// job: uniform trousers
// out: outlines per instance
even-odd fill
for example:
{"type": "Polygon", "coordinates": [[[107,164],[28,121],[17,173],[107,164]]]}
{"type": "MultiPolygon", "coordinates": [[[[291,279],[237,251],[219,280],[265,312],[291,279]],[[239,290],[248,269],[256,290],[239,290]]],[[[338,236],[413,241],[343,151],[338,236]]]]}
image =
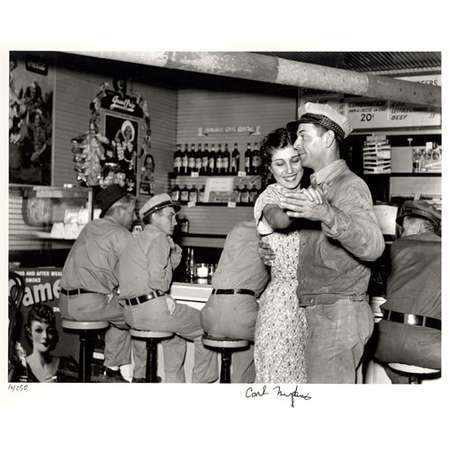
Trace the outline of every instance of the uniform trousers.
{"type": "MultiPolygon", "coordinates": [[[[192,383],[207,383],[214,382],[218,377],[218,367],[217,354],[203,346],[201,339],[203,331],[200,321],[200,311],[185,305],[176,303],[175,310],[170,315],[165,296],[161,296],[136,305],[124,305],[125,320],[133,328],[141,330],[166,331],[176,333],[173,338],[162,340],[163,353],[164,357],[165,382],[185,382],[184,364],[186,353],[186,339],[194,342],[194,364],[192,376],[192,383]]],[[[146,356],[145,341],[133,340],[133,348],[135,360],[134,378],[145,378],[146,356]]]]}
{"type": "Polygon", "coordinates": [[[254,297],[246,294],[224,295],[212,294],[209,298],[207,303],[201,311],[201,320],[203,328],[207,333],[213,336],[248,340],[252,342],[249,348],[234,352],[232,357],[231,380],[234,383],[252,383],[255,379],[255,369],[253,356],[254,352],[254,347],[253,343],[254,339],[255,324],[258,311],[258,305],[254,297]]]}
{"type": "Polygon", "coordinates": [[[110,322],[111,325],[105,333],[104,365],[107,367],[122,366],[131,363],[131,337],[129,333],[129,328],[124,319],[124,311],[122,306],[118,303],[118,299],[115,295],[109,302],[106,295],[90,293],[73,296],[67,296],[61,293],[60,298],[60,309],[62,318],[71,320],[88,321],[102,320],[110,322]]]}
{"type": "Polygon", "coordinates": [[[348,299],[338,299],[335,303],[309,306],[305,307],[308,329],[308,335],[305,356],[308,383],[319,383],[352,384],[356,382],[356,374],[362,358],[365,345],[373,332],[374,322],[372,310],[366,300],[355,301],[348,299]]]}

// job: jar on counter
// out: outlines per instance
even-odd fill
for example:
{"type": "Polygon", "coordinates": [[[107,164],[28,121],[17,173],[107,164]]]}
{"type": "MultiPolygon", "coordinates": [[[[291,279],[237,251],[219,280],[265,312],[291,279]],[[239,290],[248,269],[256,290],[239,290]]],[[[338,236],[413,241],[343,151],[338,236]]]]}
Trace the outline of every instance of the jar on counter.
{"type": "Polygon", "coordinates": [[[200,284],[207,284],[208,282],[208,277],[209,269],[207,264],[205,263],[199,263],[195,265],[195,278],[197,283],[200,284]]]}

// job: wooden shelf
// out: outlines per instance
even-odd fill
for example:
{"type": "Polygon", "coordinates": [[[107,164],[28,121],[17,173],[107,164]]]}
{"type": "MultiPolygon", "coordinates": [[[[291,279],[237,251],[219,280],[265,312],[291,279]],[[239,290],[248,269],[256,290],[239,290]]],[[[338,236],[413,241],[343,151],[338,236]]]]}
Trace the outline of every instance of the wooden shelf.
{"type": "Polygon", "coordinates": [[[240,176],[242,175],[236,174],[210,174],[212,175],[204,174],[193,175],[191,174],[179,174],[172,172],[168,173],[169,178],[175,178],[182,177],[194,179],[200,178],[215,177],[231,177],[240,178],[249,177],[262,176],[259,174],[247,174],[240,176]]]}
{"type": "MultiPolygon", "coordinates": [[[[217,203],[213,202],[211,203],[196,203],[194,207],[201,207],[205,206],[209,207],[213,206],[218,207],[228,207],[228,203],[217,203]]],[[[249,207],[253,208],[254,205],[245,203],[236,203],[236,207],[249,207]]],[[[181,206],[187,206],[189,202],[176,202],[181,206]]],[[[231,205],[230,208],[232,208],[231,205]]]]}
{"type": "Polygon", "coordinates": [[[403,172],[394,172],[390,174],[391,176],[408,177],[441,177],[442,173],[440,172],[417,172],[413,173],[403,172]]]}
{"type": "Polygon", "coordinates": [[[368,174],[364,174],[363,177],[370,176],[368,177],[379,176],[400,177],[441,177],[443,173],[439,172],[392,172],[390,173],[368,174]]]}
{"type": "Polygon", "coordinates": [[[67,238],[51,236],[53,235],[49,232],[44,232],[36,231],[32,233],[32,235],[40,239],[45,239],[59,241],[74,241],[77,239],[75,238],[67,238]]]}

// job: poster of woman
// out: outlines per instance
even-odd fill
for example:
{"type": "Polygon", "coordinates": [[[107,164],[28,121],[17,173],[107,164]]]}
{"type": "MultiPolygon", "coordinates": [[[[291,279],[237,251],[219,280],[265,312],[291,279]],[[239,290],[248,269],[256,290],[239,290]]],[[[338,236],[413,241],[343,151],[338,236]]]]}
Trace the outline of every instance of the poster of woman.
{"type": "Polygon", "coordinates": [[[115,173],[115,181],[128,189],[128,191],[134,194],[136,187],[136,165],[138,141],[139,122],[113,113],[109,112],[105,114],[105,135],[110,144],[110,148],[106,156],[117,164],[113,165],[115,173]]]}
{"type": "Polygon", "coordinates": [[[9,92],[9,183],[21,184],[51,185],[52,125],[53,70],[40,57],[20,52],[11,52],[10,57],[9,92]],[[46,69],[38,71],[33,68],[38,66],[46,69]]]}

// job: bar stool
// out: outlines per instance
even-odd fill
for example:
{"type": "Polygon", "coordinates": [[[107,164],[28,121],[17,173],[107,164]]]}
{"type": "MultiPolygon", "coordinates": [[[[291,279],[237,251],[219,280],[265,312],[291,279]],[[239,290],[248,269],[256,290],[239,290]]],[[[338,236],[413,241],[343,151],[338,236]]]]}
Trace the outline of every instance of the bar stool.
{"type": "Polygon", "coordinates": [[[157,345],[162,339],[171,338],[174,334],[173,332],[161,331],[139,330],[131,328],[130,330],[130,334],[132,338],[144,340],[146,341],[147,356],[146,363],[146,368],[145,381],[148,383],[158,383],[157,370],[157,345]]]}
{"type": "Polygon", "coordinates": [[[203,344],[216,350],[220,351],[221,355],[221,360],[220,383],[231,383],[230,378],[232,353],[237,350],[245,348],[249,345],[249,341],[241,339],[236,339],[224,337],[218,337],[205,334],[202,338],[203,344]]]}
{"type": "Polygon", "coordinates": [[[408,384],[421,384],[423,379],[431,379],[440,377],[440,369],[433,369],[399,363],[388,363],[389,367],[394,370],[401,373],[403,375],[408,376],[408,384]]]}
{"type": "Polygon", "coordinates": [[[78,378],[80,382],[91,382],[91,364],[93,349],[94,337],[96,333],[109,327],[109,323],[106,321],[81,321],[62,319],[62,328],[70,332],[79,334],[80,347],[79,356],[79,371],[78,378]]]}

